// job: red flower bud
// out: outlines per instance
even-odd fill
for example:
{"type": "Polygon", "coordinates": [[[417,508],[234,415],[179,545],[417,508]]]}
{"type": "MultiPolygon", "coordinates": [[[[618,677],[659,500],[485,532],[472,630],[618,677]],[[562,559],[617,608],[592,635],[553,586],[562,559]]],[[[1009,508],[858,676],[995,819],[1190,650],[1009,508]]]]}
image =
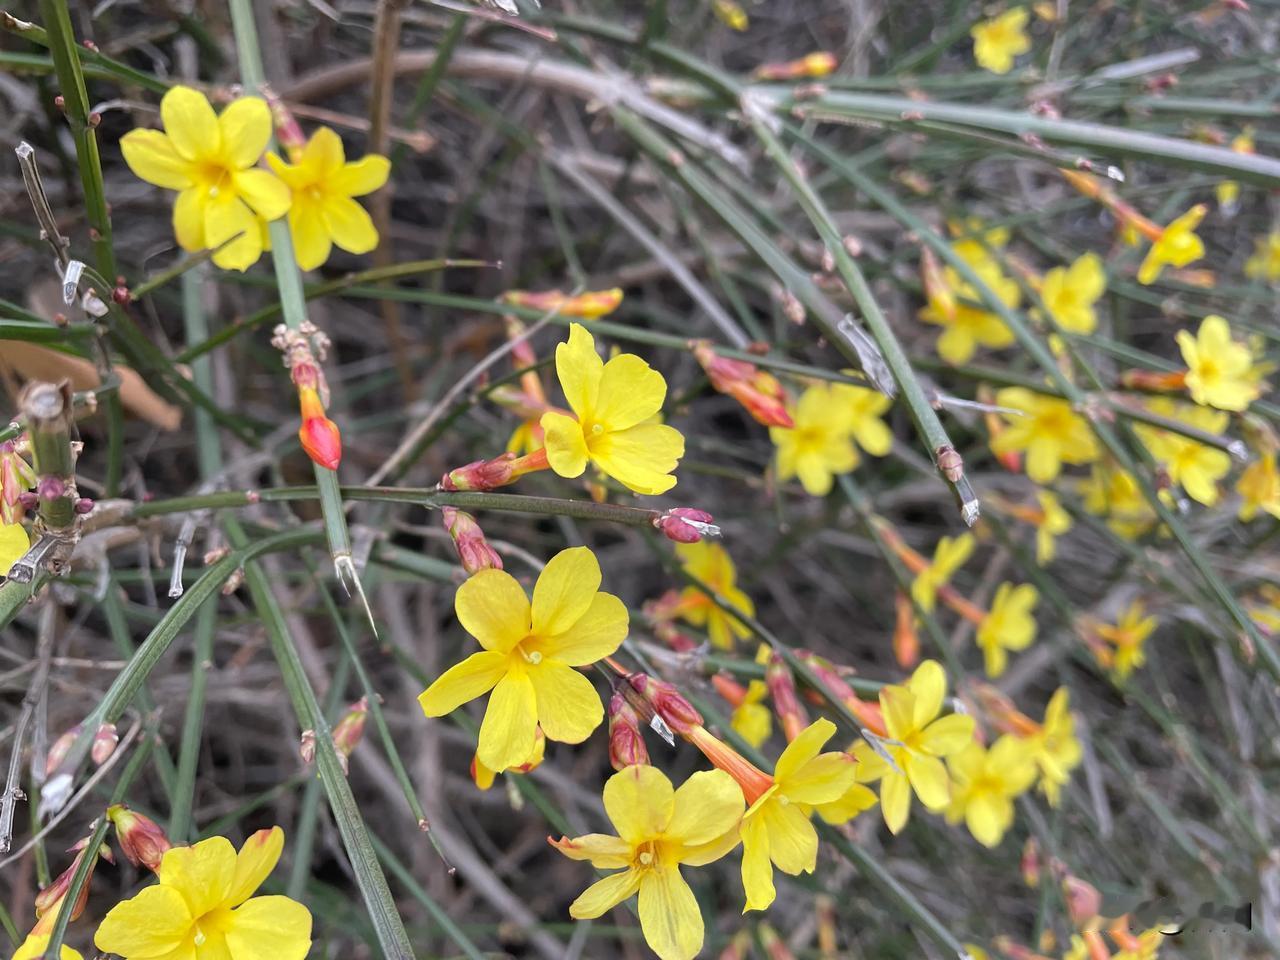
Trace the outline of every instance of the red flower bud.
{"type": "Polygon", "coordinates": [[[649,755],[641,732],[639,715],[621,692],[615,692],[610,699],[608,710],[609,724],[609,751],[610,761],[615,770],[620,771],[629,766],[650,764],[649,755]]]}
{"type": "Polygon", "coordinates": [[[1068,874],[1062,881],[1063,894],[1071,921],[1076,927],[1081,927],[1098,915],[1102,905],[1101,894],[1093,885],[1075,876],[1068,874]]]}
{"type": "Polygon", "coordinates": [[[102,724],[95,733],[91,748],[91,758],[95,764],[100,766],[111,757],[119,741],[118,731],[114,724],[102,724]]]}
{"type": "Polygon", "coordinates": [[[367,697],[363,697],[349,706],[332,730],[332,738],[336,749],[341,757],[349,757],[361,741],[368,714],[369,706],[367,697]]]}
{"type": "Polygon", "coordinates": [[[687,735],[694,727],[703,725],[703,717],[679,692],[673,685],[656,679],[644,673],[631,674],[628,679],[633,689],[637,691],[653,709],[655,714],[662,719],[673,732],[682,736],[687,735]]]}
{"type": "Polygon", "coordinates": [[[122,852],[130,862],[137,866],[144,866],[153,871],[157,871],[164,854],[173,846],[162,829],[148,817],[130,810],[125,805],[115,805],[108,808],[107,817],[113,823],[122,852]]]}
{"type": "Polygon", "coordinates": [[[773,655],[766,667],[765,678],[775,710],[779,718],[788,742],[794,740],[808,725],[807,716],[798,699],[794,679],[790,670],[780,657],[773,655]]]}
{"type": "Polygon", "coordinates": [[[77,724],[58,737],[50,748],[46,757],[45,770],[46,778],[52,776],[65,758],[70,748],[83,729],[82,725],[77,724]]]}
{"type": "Polygon", "coordinates": [[[339,428],[326,414],[315,387],[300,387],[299,392],[302,420],[299,436],[302,447],[315,464],[335,471],[340,464],[342,452],[339,428]]]}
{"type": "MultiPolygon", "coordinates": [[[[86,854],[89,838],[84,838],[70,849],[78,852],[72,864],[49,885],[37,894],[34,904],[37,918],[41,917],[58,906],[68,893],[74,876],[86,854]]],[[[91,886],[87,880],[82,886],[72,909],[69,920],[74,921],[83,913],[91,886]]],[[[113,863],[111,852],[107,844],[101,844],[94,853],[89,875],[90,879],[99,855],[113,863]]]]}
{"type": "Polygon", "coordinates": [[[441,512],[444,526],[451,536],[463,568],[469,576],[485,569],[504,569],[501,558],[488,543],[480,526],[472,515],[449,506],[443,506],[441,512]]]}
{"type": "Polygon", "coordinates": [[[712,515],[702,510],[686,507],[681,507],[668,510],[654,520],[654,526],[670,540],[681,543],[697,543],[705,536],[714,537],[720,535],[720,528],[714,524],[712,515]]]}
{"type": "Polygon", "coordinates": [[[440,489],[451,491],[484,491],[509,484],[525,474],[549,468],[545,448],[518,458],[515,453],[508,452],[490,460],[475,461],[447,473],[440,482],[440,489]]]}

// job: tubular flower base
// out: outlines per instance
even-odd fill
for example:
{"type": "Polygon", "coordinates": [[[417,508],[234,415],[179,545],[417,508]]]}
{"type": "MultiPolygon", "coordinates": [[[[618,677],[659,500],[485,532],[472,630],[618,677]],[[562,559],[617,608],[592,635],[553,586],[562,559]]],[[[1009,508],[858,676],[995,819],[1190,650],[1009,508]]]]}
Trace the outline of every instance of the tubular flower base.
{"type": "Polygon", "coordinates": [[[568,858],[588,861],[599,870],[619,870],[594,883],[570,905],[570,915],[577,919],[595,919],[637,893],[641,930],[649,946],[663,960],[691,960],[702,950],[705,929],[696,898],[680,871],[681,865],[700,866],[719,860],[738,844],[738,827],[744,811],[743,795],[731,778],[719,770],[694,773],[677,791],[662,772],[651,766],[636,765],[617,772],[607,781],[603,793],[604,808],[618,835],[596,834],[548,841],[568,858]]]}
{"type": "Polygon", "coordinates": [[[624,296],[622,289],[617,287],[605,290],[587,291],[572,297],[558,290],[540,292],[516,290],[508,291],[499,298],[501,302],[529,309],[555,313],[561,316],[591,321],[610,314],[620,306],[624,296]]]}
{"type": "Polygon", "coordinates": [[[484,491],[507,485],[527,474],[547,469],[549,465],[545,448],[521,457],[511,451],[491,460],[476,461],[451,471],[442,478],[439,485],[441,489],[451,491],[484,491]]]}
{"type": "Polygon", "coordinates": [[[691,343],[693,354],[707,374],[714,389],[737,400],[757,422],[765,426],[789,428],[795,425],[787,408],[788,398],[785,390],[776,378],[751,363],[719,356],[708,341],[700,340],[691,343]]]}

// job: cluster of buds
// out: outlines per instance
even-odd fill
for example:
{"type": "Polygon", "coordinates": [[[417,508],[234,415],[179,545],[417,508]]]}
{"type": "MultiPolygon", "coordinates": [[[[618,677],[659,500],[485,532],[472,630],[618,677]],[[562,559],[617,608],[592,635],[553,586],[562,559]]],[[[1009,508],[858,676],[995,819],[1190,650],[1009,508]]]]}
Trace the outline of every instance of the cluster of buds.
{"type": "Polygon", "coordinates": [[[21,515],[16,509],[23,501],[22,496],[36,485],[36,475],[22,455],[23,440],[19,439],[0,443],[0,523],[12,524],[21,520],[21,515]]]}
{"type": "Polygon", "coordinates": [[[122,804],[117,804],[108,808],[106,815],[114,826],[121,849],[127,859],[134,865],[157,871],[165,853],[173,846],[163,831],[154,821],[122,804]]]}
{"type": "Polygon", "coordinates": [[[511,484],[524,475],[550,468],[545,449],[522,456],[509,452],[492,459],[474,461],[445,474],[438,485],[440,489],[448,491],[485,491],[511,484]]]}
{"type": "Polygon", "coordinates": [[[761,64],[753,73],[754,78],[762,80],[783,81],[820,78],[828,75],[836,69],[838,62],[835,56],[831,53],[820,51],[790,61],[761,64]]]}
{"type": "Polygon", "coordinates": [[[272,345],[282,352],[284,365],[290,370],[291,379],[297,388],[302,422],[299,432],[300,444],[314,463],[329,470],[337,470],[341,460],[341,437],[337,425],[325,415],[329,400],[329,390],[319,363],[323,361],[329,345],[328,337],[306,320],[296,331],[280,324],[273,332],[272,345]]]}
{"type": "Polygon", "coordinates": [[[114,858],[109,847],[104,843],[91,853],[87,849],[90,841],[86,836],[67,851],[77,853],[71,865],[51,883],[37,894],[34,904],[37,918],[41,921],[31,933],[44,933],[49,931],[41,928],[47,923],[50,931],[55,923],[69,891],[75,874],[86,856],[91,856],[89,875],[72,905],[69,920],[74,921],[83,913],[90,890],[89,880],[100,856],[113,864],[114,858]]]}
{"type": "Polygon", "coordinates": [[[605,290],[587,291],[571,296],[558,290],[542,291],[532,291],[514,290],[505,292],[499,299],[503,303],[532,310],[556,313],[560,316],[586,320],[594,320],[612,313],[622,303],[623,291],[617,287],[605,290]]]}
{"type": "Polygon", "coordinates": [[[795,424],[787,410],[788,399],[785,389],[775,377],[749,362],[727,358],[717,354],[709,341],[699,340],[690,342],[690,348],[709,378],[714,389],[736,399],[755,420],[763,425],[790,428],[795,424]]]}
{"type": "Polygon", "coordinates": [[[650,761],[648,751],[643,738],[639,713],[622,689],[617,689],[611,696],[608,707],[609,751],[610,761],[614,769],[619,771],[631,765],[648,765],[650,761]]]}
{"type": "Polygon", "coordinates": [[[463,569],[469,577],[484,569],[503,569],[502,559],[489,544],[475,517],[468,513],[449,506],[443,506],[441,510],[442,521],[453,542],[463,569]]]}
{"type": "Polygon", "coordinates": [[[713,516],[704,510],[687,507],[678,507],[669,510],[654,518],[653,525],[670,540],[680,543],[697,543],[705,537],[719,537],[721,532],[720,527],[713,523],[713,516]]]}

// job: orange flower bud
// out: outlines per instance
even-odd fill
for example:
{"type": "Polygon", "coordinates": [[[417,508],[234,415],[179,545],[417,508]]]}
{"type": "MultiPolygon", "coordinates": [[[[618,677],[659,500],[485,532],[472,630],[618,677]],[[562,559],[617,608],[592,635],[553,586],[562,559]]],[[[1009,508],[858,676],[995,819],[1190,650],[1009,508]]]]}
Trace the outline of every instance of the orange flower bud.
{"type": "Polygon", "coordinates": [[[756,68],[754,75],[756,79],[781,81],[811,78],[819,78],[828,75],[836,69],[838,62],[833,54],[819,50],[797,59],[789,61],[763,64],[756,68]]]}
{"type": "Polygon", "coordinates": [[[695,357],[708,375],[714,389],[736,399],[756,421],[766,426],[793,427],[794,423],[786,408],[788,398],[784,389],[776,378],[748,362],[723,357],[716,353],[709,341],[694,341],[691,346],[695,357]]]}
{"type": "Polygon", "coordinates": [[[463,569],[469,576],[485,569],[503,569],[503,563],[500,557],[488,543],[480,527],[473,515],[445,505],[441,510],[442,520],[453,541],[463,569]]]}
{"type": "Polygon", "coordinates": [[[523,475],[545,469],[549,467],[545,448],[523,457],[518,457],[513,453],[505,453],[490,460],[475,461],[449,472],[440,481],[441,489],[452,491],[483,491],[510,484],[523,475]]]}
{"type": "Polygon", "coordinates": [[[609,728],[609,757],[613,768],[618,771],[633,765],[648,765],[650,760],[640,727],[640,719],[636,711],[621,692],[615,692],[611,697],[608,708],[609,728]]]}
{"type": "Polygon", "coordinates": [[[1082,927],[1098,915],[1102,905],[1101,895],[1097,888],[1082,879],[1069,874],[1062,881],[1063,894],[1071,921],[1076,927],[1082,927]]]}
{"type": "Polygon", "coordinates": [[[623,299],[623,292],[620,287],[599,291],[587,291],[571,298],[561,291],[555,290],[538,292],[515,290],[504,293],[500,298],[502,302],[534,310],[555,311],[562,316],[588,320],[597,319],[615,311],[623,299]]]}
{"type": "Polygon", "coordinates": [[[898,664],[905,669],[913,669],[919,658],[920,648],[918,634],[916,630],[914,609],[909,597],[901,591],[897,591],[895,599],[896,620],[893,638],[893,651],[898,664]]]}
{"type": "Polygon", "coordinates": [[[747,689],[726,673],[721,672],[711,676],[711,684],[730,706],[736,708],[744,702],[747,694],[747,689]]]}
{"type": "Polygon", "coordinates": [[[807,716],[797,697],[795,682],[790,670],[779,656],[773,655],[766,666],[765,677],[775,711],[779,718],[785,735],[789,742],[795,739],[808,725],[807,716]]]}
{"type": "Polygon", "coordinates": [[[302,420],[299,436],[302,447],[315,464],[331,470],[337,470],[341,459],[341,437],[337,425],[325,415],[325,408],[315,387],[304,386],[299,388],[299,396],[302,420]]]}
{"type": "Polygon", "coordinates": [[[114,752],[119,740],[118,731],[114,724],[107,723],[100,726],[96,732],[93,739],[90,753],[92,761],[99,766],[106,762],[114,752]]]}
{"type": "Polygon", "coordinates": [[[703,722],[702,716],[679,692],[674,685],[656,679],[644,673],[634,673],[627,678],[635,691],[640,694],[651,707],[656,715],[675,733],[686,737],[694,726],[700,726],[703,722]]]}
{"type": "Polygon", "coordinates": [[[749,807],[773,786],[773,777],[762,771],[731,747],[714,736],[700,724],[692,726],[685,738],[699,749],[715,767],[727,773],[738,783],[749,807]]]}
{"type": "Polygon", "coordinates": [[[172,845],[162,829],[148,817],[132,811],[122,803],[108,807],[106,815],[115,827],[117,838],[124,856],[136,866],[144,866],[153,871],[157,871],[164,854],[172,845]]]}

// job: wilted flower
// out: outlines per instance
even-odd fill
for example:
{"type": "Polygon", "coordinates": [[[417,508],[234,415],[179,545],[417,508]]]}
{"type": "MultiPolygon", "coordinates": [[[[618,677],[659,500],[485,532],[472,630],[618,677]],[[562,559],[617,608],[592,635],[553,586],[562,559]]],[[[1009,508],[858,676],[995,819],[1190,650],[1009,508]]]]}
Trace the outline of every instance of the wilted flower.
{"type": "Polygon", "coordinates": [[[1158,239],[1154,240],[1136,275],[1140,284],[1148,285],[1155,281],[1165,265],[1182,267],[1202,257],[1205,251],[1203,242],[1194,231],[1207,212],[1207,206],[1198,203],[1163,229],[1158,239]]]}
{"type": "Polygon", "coordinates": [[[1004,74],[1010,71],[1016,57],[1030,50],[1031,42],[1025,31],[1030,12],[1024,7],[1015,7],[996,17],[979,23],[971,28],[970,34],[974,41],[974,57],[980,67],[997,74],[1004,74]]]}
{"type": "Polygon", "coordinates": [[[1232,340],[1230,328],[1226,320],[1215,314],[1204,318],[1195,337],[1187,331],[1178,331],[1176,338],[1184,361],[1188,367],[1185,382],[1193,400],[1198,404],[1231,411],[1243,411],[1260,395],[1260,388],[1257,376],[1253,370],[1253,357],[1247,345],[1232,340]]]}
{"type": "Polygon", "coordinates": [[[322,126],[314,132],[293,164],[272,153],[267,154],[268,164],[292,192],[288,218],[297,264],[304,270],[316,269],[327,261],[333,244],[353,254],[367,253],[377,247],[379,236],[369,215],[353,198],[371,193],[384,185],[390,172],[390,161],[373,153],[353,162],[346,161],[342,140],[333,130],[322,126]]]}
{"type": "Polygon", "coordinates": [[[165,132],[137,128],[125,134],[119,143],[125,160],[135,175],[148,182],[178,192],[172,220],[179,245],[190,253],[214,248],[213,263],[225,269],[245,270],[258,260],[263,250],[263,231],[259,219],[276,220],[290,208],[290,188],[269,172],[255,167],[272,135],[272,117],[266,101],[256,97],[237,98],[217,116],[205,95],[189,87],[175,86],[161,99],[160,112],[165,132]]]}
{"type": "Polygon", "coordinates": [[[1026,744],[1015,736],[1006,733],[988,750],[975,740],[970,740],[963,749],[948,757],[947,764],[952,780],[952,798],[946,813],[948,822],[957,823],[963,819],[971,834],[986,847],[997,847],[1014,820],[1013,799],[1031,786],[1036,776],[1036,769],[1026,744]]]}
{"type": "Polygon", "coordinates": [[[596,869],[621,870],[597,881],[570,905],[570,914],[578,920],[598,917],[637,893],[641,930],[649,946],[663,960],[692,960],[703,947],[704,925],[696,899],[680,871],[680,865],[701,866],[721,858],[738,844],[738,827],[745,806],[741,792],[730,777],[718,770],[695,773],[676,791],[663,773],[651,766],[630,766],[610,777],[603,791],[604,808],[618,835],[596,834],[548,841],[570,859],[590,861],[596,869]]]}
{"type": "Polygon", "coordinates": [[[458,588],[454,609],[461,625],[485,648],[445,672],[418,699],[426,716],[441,717],[470,700],[493,690],[479,733],[477,756],[487,768],[498,771],[525,763],[534,749],[538,725],[549,739],[569,743],[583,742],[603,720],[603,709],[592,683],[574,668],[588,665],[614,653],[627,633],[628,614],[618,597],[598,591],[602,576],[595,555],[584,546],[563,550],[550,560],[535,584],[532,604],[517,580],[503,571],[488,568],[472,576],[458,588]]]}
{"type": "Polygon", "coordinates": [[[1026,474],[1036,483],[1045,484],[1057,478],[1063,464],[1085,464],[1097,459],[1098,448],[1094,435],[1087,422],[1064,400],[1039,394],[1022,387],[1008,387],[997,392],[998,405],[1020,412],[1003,414],[1008,427],[991,441],[992,450],[998,454],[1013,451],[1026,452],[1026,474]]]}
{"type": "Polygon", "coordinates": [[[1032,584],[1013,585],[1007,582],[1000,585],[994,597],[990,611],[983,619],[977,630],[976,644],[983,651],[985,672],[989,678],[999,677],[1004,672],[1007,662],[1007,650],[1019,651],[1027,648],[1033,642],[1036,631],[1036,622],[1031,612],[1038,600],[1038,592],[1032,584]]]}

